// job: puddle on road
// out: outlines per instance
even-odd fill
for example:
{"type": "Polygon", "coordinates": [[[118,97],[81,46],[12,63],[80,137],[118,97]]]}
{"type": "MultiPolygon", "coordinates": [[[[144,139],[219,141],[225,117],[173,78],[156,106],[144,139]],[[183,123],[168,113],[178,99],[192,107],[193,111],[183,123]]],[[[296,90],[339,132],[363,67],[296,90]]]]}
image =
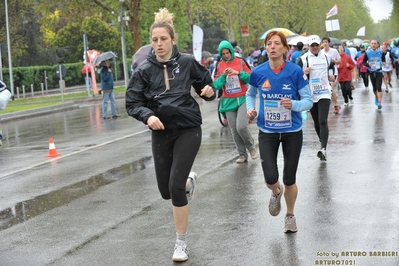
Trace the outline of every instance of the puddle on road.
{"type": "Polygon", "coordinates": [[[4,210],[0,211],[0,231],[6,229],[30,219],[50,210],[67,204],[74,200],[89,194],[106,185],[122,179],[142,170],[147,168],[152,157],[145,157],[130,164],[126,164],[119,167],[111,169],[99,175],[91,177],[88,179],[46,194],[38,196],[30,200],[24,201],[4,210]]]}

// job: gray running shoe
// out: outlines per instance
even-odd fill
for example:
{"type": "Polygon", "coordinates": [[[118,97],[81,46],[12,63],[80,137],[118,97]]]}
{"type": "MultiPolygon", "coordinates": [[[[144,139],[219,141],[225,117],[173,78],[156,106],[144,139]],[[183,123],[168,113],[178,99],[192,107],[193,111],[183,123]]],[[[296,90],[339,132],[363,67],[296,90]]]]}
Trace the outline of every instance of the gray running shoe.
{"type": "Polygon", "coordinates": [[[297,231],[296,220],[295,216],[286,216],[285,218],[285,222],[284,233],[296,233],[297,231]]]}
{"type": "Polygon", "coordinates": [[[274,193],[271,195],[269,203],[269,212],[272,216],[276,216],[280,213],[281,209],[281,198],[284,193],[284,186],[280,181],[279,184],[280,191],[279,195],[274,195],[274,193]]]}
{"type": "Polygon", "coordinates": [[[194,196],[195,186],[196,186],[197,174],[194,172],[190,172],[189,176],[187,180],[186,194],[188,202],[189,203],[193,200],[194,196]]]}
{"type": "Polygon", "coordinates": [[[188,250],[187,245],[185,242],[177,240],[175,245],[174,252],[172,258],[173,261],[176,262],[183,262],[188,260],[188,256],[189,254],[188,250]]]}

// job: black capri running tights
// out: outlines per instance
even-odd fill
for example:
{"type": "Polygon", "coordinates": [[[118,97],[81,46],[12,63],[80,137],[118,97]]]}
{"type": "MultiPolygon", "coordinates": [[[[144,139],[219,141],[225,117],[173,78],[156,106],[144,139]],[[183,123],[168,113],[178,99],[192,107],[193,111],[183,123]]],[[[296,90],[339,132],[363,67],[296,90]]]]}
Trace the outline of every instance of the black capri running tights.
{"type": "Polygon", "coordinates": [[[290,186],[296,183],[296,174],[303,141],[303,135],[302,130],[297,132],[283,133],[265,133],[259,130],[259,148],[263,171],[265,180],[267,184],[272,185],[278,181],[279,177],[277,158],[280,143],[282,144],[282,148],[284,160],[283,178],[283,182],[286,186],[290,186]]]}
{"type": "Polygon", "coordinates": [[[195,128],[171,130],[166,130],[152,131],[152,150],[154,161],[158,188],[163,199],[172,199],[173,206],[180,207],[184,206],[188,203],[185,190],[186,182],[201,144],[202,132],[201,127],[195,127],[195,128]]]}

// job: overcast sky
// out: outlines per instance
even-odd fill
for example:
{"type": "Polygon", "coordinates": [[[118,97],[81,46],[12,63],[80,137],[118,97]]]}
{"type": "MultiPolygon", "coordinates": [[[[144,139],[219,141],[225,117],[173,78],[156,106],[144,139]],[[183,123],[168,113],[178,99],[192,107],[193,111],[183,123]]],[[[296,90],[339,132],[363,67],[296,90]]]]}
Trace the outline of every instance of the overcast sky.
{"type": "Polygon", "coordinates": [[[365,0],[366,4],[369,8],[372,19],[376,22],[383,19],[387,19],[392,11],[392,1],[388,0],[365,0]]]}

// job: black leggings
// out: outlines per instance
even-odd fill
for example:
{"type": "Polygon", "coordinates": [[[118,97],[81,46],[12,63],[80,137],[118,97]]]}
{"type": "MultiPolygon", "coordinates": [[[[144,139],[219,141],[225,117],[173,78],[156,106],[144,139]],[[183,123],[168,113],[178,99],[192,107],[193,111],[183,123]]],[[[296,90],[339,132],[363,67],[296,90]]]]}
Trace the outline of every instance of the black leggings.
{"type": "Polygon", "coordinates": [[[398,78],[399,80],[399,63],[396,58],[395,60],[394,58],[395,62],[394,60],[394,66],[397,80],[398,78]]]}
{"type": "Polygon", "coordinates": [[[317,102],[312,104],[314,105],[313,106],[310,110],[314,123],[314,127],[321,143],[321,148],[326,148],[328,140],[329,134],[328,121],[328,117],[331,100],[329,99],[321,99],[317,102]]]}
{"type": "Polygon", "coordinates": [[[352,95],[351,81],[342,81],[344,82],[340,82],[342,94],[343,94],[345,104],[346,103],[348,103],[348,97],[351,100],[353,100],[352,95]]]}
{"type": "Polygon", "coordinates": [[[184,206],[188,203],[185,190],[187,179],[201,144],[202,132],[201,127],[195,127],[195,128],[171,130],[166,130],[152,131],[152,151],[154,160],[156,176],[159,191],[163,199],[172,199],[173,206],[180,207],[184,206]]]}
{"type": "Polygon", "coordinates": [[[277,158],[280,143],[282,143],[282,149],[284,158],[283,181],[284,185],[290,186],[296,183],[296,174],[303,141],[303,135],[302,130],[297,132],[283,133],[265,133],[260,130],[258,138],[260,157],[265,180],[267,184],[272,185],[278,181],[279,177],[277,158]]]}
{"type": "Polygon", "coordinates": [[[363,82],[365,87],[369,87],[369,75],[368,71],[364,72],[360,72],[361,78],[362,76],[363,82]]]}
{"type": "Polygon", "coordinates": [[[383,90],[381,89],[383,78],[383,74],[379,72],[372,72],[369,74],[370,76],[371,83],[373,87],[373,91],[376,92],[380,92],[383,90]]]}

